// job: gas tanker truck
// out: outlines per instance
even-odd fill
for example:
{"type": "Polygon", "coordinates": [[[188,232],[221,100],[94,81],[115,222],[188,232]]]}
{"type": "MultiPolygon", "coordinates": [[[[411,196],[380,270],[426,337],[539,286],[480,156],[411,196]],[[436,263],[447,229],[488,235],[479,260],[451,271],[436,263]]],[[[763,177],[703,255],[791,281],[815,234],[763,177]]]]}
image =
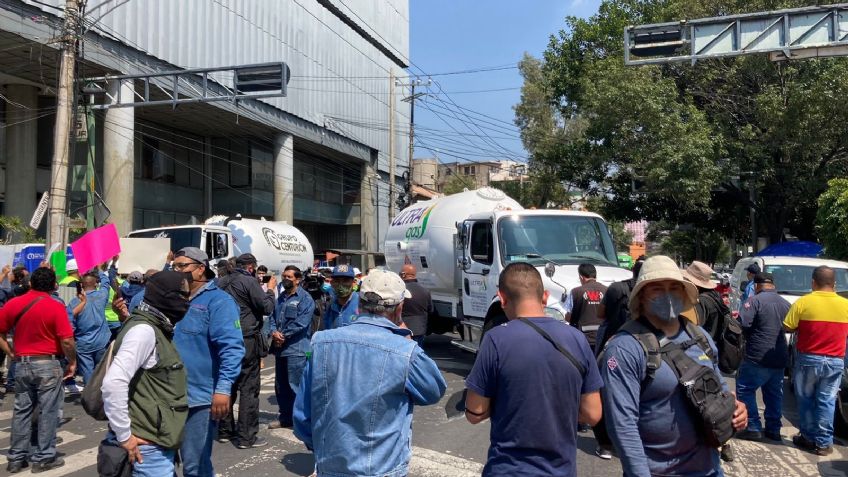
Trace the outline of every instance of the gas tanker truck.
{"type": "Polygon", "coordinates": [[[267,266],[269,271],[278,274],[288,265],[294,265],[303,270],[312,268],[314,258],[312,246],[302,232],[287,223],[243,218],[239,217],[213,216],[203,224],[179,226],[171,226],[138,230],[129,233],[127,237],[154,238],[170,238],[173,252],[188,246],[197,247],[205,251],[213,264],[217,261],[246,253],[253,253],[259,264],[267,266]]]}
{"type": "Polygon", "coordinates": [[[618,266],[617,256],[605,219],[594,213],[564,210],[528,210],[499,190],[486,187],[417,203],[403,210],[394,217],[386,234],[384,246],[387,267],[397,272],[407,262],[416,266],[418,282],[430,290],[437,316],[432,329],[447,329],[447,325],[460,325],[461,339],[453,343],[468,351],[476,352],[484,331],[505,318],[496,293],[500,273],[511,262],[528,262],[539,269],[549,296],[546,312],[551,316],[564,319],[563,303],[567,292],[580,285],[576,268],[582,263],[590,263],[596,266],[598,281],[606,285],[632,277],[631,272],[618,266]]]}

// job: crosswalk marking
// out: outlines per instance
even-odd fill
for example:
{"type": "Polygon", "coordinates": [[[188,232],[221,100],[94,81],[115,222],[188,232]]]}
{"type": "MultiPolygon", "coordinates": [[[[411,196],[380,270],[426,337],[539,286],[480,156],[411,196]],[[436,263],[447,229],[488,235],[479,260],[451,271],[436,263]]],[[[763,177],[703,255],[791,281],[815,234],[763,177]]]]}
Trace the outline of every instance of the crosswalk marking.
{"type": "MultiPolygon", "coordinates": [[[[56,436],[62,438],[63,442],[57,446],[59,450],[62,450],[64,446],[74,442],[86,438],[84,436],[65,431],[58,431],[56,436]]],[[[0,454],[0,465],[6,465],[8,462],[8,447],[5,447],[0,454]]],[[[0,442],[9,442],[10,434],[9,432],[0,432],[0,442]]]]}

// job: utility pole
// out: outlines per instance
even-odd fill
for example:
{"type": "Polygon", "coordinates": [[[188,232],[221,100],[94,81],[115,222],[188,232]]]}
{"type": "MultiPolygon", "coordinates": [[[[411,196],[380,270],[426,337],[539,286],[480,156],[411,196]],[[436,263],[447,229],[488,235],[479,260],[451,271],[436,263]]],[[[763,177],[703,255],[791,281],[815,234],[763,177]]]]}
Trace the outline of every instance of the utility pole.
{"type": "Polygon", "coordinates": [[[394,127],[395,117],[395,95],[394,91],[395,85],[395,77],[393,71],[390,71],[389,84],[389,136],[388,140],[389,156],[389,192],[388,219],[390,223],[394,219],[395,211],[395,179],[396,173],[395,166],[395,131],[394,127]]]}
{"type": "Polygon", "coordinates": [[[409,134],[408,157],[408,172],[409,170],[408,180],[412,181],[412,162],[414,151],[414,122],[415,100],[419,97],[424,95],[427,93],[420,93],[416,94],[415,87],[423,85],[428,86],[432,84],[432,80],[429,78],[426,84],[420,79],[416,79],[407,84],[400,84],[400,86],[409,86],[411,89],[411,95],[401,100],[410,103],[410,115],[409,134]]]}
{"type": "Polygon", "coordinates": [[[64,250],[65,242],[65,227],[67,200],[67,186],[72,113],[74,106],[74,81],[76,50],[81,12],[80,0],[66,0],[64,24],[62,29],[60,67],[58,78],[56,121],[54,131],[54,149],[52,161],[48,223],[47,248],[56,243],[62,244],[60,250],[64,250]]]}

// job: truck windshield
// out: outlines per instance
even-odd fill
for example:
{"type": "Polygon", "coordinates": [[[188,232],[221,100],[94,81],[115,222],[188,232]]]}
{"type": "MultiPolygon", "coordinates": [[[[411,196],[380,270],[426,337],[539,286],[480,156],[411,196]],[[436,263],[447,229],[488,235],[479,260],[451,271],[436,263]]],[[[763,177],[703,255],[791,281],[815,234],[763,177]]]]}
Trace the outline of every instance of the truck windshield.
{"type": "MultiPolygon", "coordinates": [[[[800,265],[765,265],[765,272],[773,275],[775,284],[776,292],[783,294],[800,296],[811,292],[812,280],[812,274],[815,268],[814,266],[800,265]]],[[[841,291],[848,290],[848,269],[833,268],[836,278],[836,290],[841,291]]]]}
{"type": "Polygon", "coordinates": [[[504,266],[511,262],[528,262],[534,265],[540,265],[550,261],[559,264],[570,264],[591,263],[601,265],[619,267],[615,250],[605,222],[596,217],[552,215],[526,216],[516,215],[502,218],[498,223],[498,235],[500,239],[500,252],[504,266]]]}
{"type": "Polygon", "coordinates": [[[199,227],[191,227],[189,228],[176,228],[154,229],[144,231],[132,232],[127,236],[135,238],[171,238],[171,250],[175,252],[185,247],[200,247],[202,229],[199,227]]]}

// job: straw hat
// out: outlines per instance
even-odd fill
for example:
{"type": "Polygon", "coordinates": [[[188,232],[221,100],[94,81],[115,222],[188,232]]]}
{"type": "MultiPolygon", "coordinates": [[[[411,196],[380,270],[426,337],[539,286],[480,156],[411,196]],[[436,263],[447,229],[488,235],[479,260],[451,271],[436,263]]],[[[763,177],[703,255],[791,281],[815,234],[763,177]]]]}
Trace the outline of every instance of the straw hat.
{"type": "Polygon", "coordinates": [[[697,302],[698,292],[695,285],[684,279],[683,274],[672,259],[669,257],[660,255],[648,258],[643,264],[635,286],[631,293],[629,301],[629,306],[632,318],[637,318],[639,313],[639,296],[643,288],[647,285],[654,282],[671,280],[680,282],[684,287],[688,299],[687,308],[697,302]]]}
{"type": "Polygon", "coordinates": [[[706,264],[699,261],[693,261],[682,273],[683,276],[698,287],[706,289],[712,289],[716,288],[717,284],[715,281],[711,280],[711,275],[714,271],[706,264]]]}

